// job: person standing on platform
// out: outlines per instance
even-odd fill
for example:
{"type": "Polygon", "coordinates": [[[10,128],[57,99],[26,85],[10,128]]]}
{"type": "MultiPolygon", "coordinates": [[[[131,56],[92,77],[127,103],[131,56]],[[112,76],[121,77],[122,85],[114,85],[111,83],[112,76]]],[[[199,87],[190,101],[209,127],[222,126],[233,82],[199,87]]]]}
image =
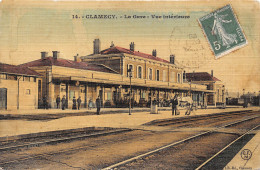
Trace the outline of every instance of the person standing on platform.
{"type": "Polygon", "coordinates": [[[65,110],[66,104],[66,100],[65,95],[64,95],[61,101],[62,103],[62,110],[65,110]]]}
{"type": "Polygon", "coordinates": [[[44,109],[48,109],[48,103],[46,95],[43,97],[43,107],[44,109]]]}
{"type": "Polygon", "coordinates": [[[73,102],[72,109],[75,110],[77,109],[76,104],[76,99],[74,95],[73,100],[73,102]]]}
{"type": "Polygon", "coordinates": [[[100,97],[98,95],[98,98],[96,100],[97,114],[98,115],[100,115],[101,103],[100,97]]]}
{"type": "Polygon", "coordinates": [[[59,94],[56,99],[57,109],[60,108],[60,102],[61,100],[59,94]]]}
{"type": "Polygon", "coordinates": [[[79,96],[77,100],[78,106],[78,110],[80,110],[81,101],[81,97],[79,96]]]}
{"type": "Polygon", "coordinates": [[[90,111],[93,106],[93,103],[91,98],[89,101],[88,108],[90,111]]]}
{"type": "Polygon", "coordinates": [[[172,101],[172,115],[177,115],[177,108],[178,102],[177,95],[175,95],[172,101]]]}

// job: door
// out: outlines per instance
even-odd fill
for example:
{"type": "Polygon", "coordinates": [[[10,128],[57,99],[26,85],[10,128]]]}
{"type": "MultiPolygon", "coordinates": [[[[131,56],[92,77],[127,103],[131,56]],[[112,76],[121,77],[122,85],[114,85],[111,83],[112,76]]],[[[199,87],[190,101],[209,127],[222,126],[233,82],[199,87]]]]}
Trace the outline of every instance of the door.
{"type": "Polygon", "coordinates": [[[7,109],[7,88],[0,88],[0,110],[5,109],[7,109]]]}

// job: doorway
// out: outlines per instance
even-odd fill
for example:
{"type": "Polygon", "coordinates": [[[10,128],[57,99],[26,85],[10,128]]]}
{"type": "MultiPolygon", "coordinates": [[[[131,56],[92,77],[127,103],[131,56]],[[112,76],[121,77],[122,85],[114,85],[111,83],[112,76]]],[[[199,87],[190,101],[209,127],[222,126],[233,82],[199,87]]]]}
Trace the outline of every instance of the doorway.
{"type": "Polygon", "coordinates": [[[5,109],[6,111],[7,107],[7,88],[0,88],[0,110],[1,110],[5,109]]]}

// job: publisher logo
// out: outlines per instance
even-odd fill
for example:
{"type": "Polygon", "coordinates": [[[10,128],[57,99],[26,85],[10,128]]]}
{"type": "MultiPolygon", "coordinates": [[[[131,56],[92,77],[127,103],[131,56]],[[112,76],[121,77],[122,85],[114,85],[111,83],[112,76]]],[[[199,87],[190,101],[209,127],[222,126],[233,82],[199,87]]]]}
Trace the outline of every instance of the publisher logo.
{"type": "Polygon", "coordinates": [[[241,158],[245,160],[249,160],[252,156],[252,152],[248,149],[245,149],[241,151],[241,158]]]}

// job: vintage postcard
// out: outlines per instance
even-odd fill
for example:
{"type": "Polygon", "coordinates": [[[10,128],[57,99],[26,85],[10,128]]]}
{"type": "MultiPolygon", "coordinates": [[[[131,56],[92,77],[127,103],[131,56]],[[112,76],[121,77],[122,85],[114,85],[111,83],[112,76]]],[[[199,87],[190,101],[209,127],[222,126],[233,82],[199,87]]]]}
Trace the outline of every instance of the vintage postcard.
{"type": "Polygon", "coordinates": [[[228,0],[210,1],[202,0],[168,1],[98,1],[76,0],[0,0],[0,170],[17,169],[159,169],[222,169],[228,170],[260,169],[260,49],[260,2],[256,0],[228,0]]]}

